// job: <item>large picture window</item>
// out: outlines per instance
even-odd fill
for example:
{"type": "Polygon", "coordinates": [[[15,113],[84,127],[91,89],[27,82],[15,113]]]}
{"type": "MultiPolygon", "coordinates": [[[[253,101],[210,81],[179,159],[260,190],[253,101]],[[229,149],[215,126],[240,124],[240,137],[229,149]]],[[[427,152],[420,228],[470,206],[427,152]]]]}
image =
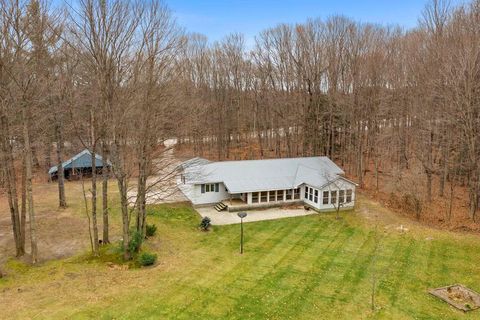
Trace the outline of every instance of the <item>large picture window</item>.
{"type": "Polygon", "coordinates": [[[329,192],[327,191],[323,191],[323,205],[327,205],[329,202],[329,192]]]}

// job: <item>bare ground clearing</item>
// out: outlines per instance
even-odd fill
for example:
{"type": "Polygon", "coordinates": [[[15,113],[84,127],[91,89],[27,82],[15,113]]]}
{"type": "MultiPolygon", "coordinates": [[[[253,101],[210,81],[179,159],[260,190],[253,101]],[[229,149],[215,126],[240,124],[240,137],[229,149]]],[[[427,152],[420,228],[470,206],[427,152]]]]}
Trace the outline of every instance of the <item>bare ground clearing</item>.
{"type": "MultiPolygon", "coordinates": [[[[40,262],[72,256],[89,248],[88,224],[85,212],[80,182],[66,182],[67,200],[69,207],[62,210],[57,207],[58,198],[57,183],[38,183],[34,184],[34,199],[36,215],[39,256],[40,262]]],[[[13,236],[11,226],[10,214],[7,200],[4,196],[0,196],[0,265],[4,263],[8,258],[15,256],[13,236]]],[[[114,239],[118,237],[115,232],[118,228],[112,223],[113,230],[112,234],[114,239]]],[[[99,214],[99,230],[102,230],[101,213],[99,214]]],[[[26,251],[30,252],[28,236],[26,242],[26,251]]],[[[27,219],[27,237],[29,225],[27,219]]],[[[86,182],[85,189],[89,188],[86,182]]],[[[117,191],[111,191],[111,194],[117,191]]]]}

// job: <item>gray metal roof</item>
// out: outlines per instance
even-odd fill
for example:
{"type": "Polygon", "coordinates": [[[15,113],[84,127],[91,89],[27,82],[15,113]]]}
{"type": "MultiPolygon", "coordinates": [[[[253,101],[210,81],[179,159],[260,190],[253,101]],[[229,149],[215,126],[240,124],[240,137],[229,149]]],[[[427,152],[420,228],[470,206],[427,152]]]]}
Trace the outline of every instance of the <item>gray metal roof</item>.
{"type": "Polygon", "coordinates": [[[190,159],[181,163],[180,166],[184,169],[195,166],[202,165],[210,163],[212,163],[208,160],[200,157],[196,157],[191,159],[190,159]]]}
{"type": "MultiPolygon", "coordinates": [[[[86,149],[69,159],[62,163],[62,167],[65,169],[78,168],[90,168],[92,165],[91,152],[87,149],[86,149]]],[[[95,156],[96,160],[96,167],[98,168],[103,166],[103,160],[100,155],[96,154],[95,156]]],[[[58,170],[57,166],[54,166],[49,169],[48,173],[51,174],[56,173],[58,170]]],[[[108,166],[111,163],[107,162],[108,166]]]]}
{"type": "Polygon", "coordinates": [[[319,187],[330,181],[335,180],[339,175],[343,175],[345,172],[327,157],[302,157],[300,158],[291,158],[259,160],[229,161],[213,162],[191,166],[185,169],[185,173],[186,183],[197,184],[223,182],[228,189],[230,193],[239,193],[270,190],[277,190],[295,188],[304,183],[319,187]]]}

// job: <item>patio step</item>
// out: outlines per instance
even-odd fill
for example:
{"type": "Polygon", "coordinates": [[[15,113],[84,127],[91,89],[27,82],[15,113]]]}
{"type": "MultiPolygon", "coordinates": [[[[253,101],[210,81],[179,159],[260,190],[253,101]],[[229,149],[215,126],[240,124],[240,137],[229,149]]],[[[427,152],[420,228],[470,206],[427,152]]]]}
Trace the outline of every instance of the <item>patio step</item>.
{"type": "Polygon", "coordinates": [[[217,203],[214,207],[216,211],[217,210],[219,212],[227,209],[227,205],[226,205],[222,202],[217,203]]]}

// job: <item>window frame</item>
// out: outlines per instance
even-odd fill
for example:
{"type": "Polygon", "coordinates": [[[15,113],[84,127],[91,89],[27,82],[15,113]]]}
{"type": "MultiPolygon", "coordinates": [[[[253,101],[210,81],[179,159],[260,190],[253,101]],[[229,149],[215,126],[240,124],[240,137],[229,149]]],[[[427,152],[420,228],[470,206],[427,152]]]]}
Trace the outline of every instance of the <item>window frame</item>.
{"type": "Polygon", "coordinates": [[[276,200],[277,202],[282,201],[284,201],[284,190],[277,190],[276,193],[276,200]]]}
{"type": "Polygon", "coordinates": [[[267,203],[268,201],[268,191],[261,191],[260,194],[260,203],[267,203]]]}
{"type": "Polygon", "coordinates": [[[339,190],[339,202],[340,204],[344,204],[345,202],[345,190],[341,189],[343,190],[339,190]]]}
{"type": "Polygon", "coordinates": [[[300,193],[300,188],[297,188],[293,190],[294,200],[300,200],[301,192],[300,193]]]}
{"type": "Polygon", "coordinates": [[[293,198],[293,191],[292,189],[289,189],[285,190],[285,200],[287,201],[291,201],[293,198]]]}
{"type": "Polygon", "coordinates": [[[328,191],[323,191],[323,195],[322,204],[324,205],[328,205],[330,200],[330,192],[328,191]]]}
{"type": "Polygon", "coordinates": [[[346,203],[348,203],[352,202],[353,196],[353,190],[351,189],[347,189],[346,192],[346,203]]]}
{"type": "Polygon", "coordinates": [[[275,202],[276,200],[276,191],[268,191],[268,202],[275,202]]]}
{"type": "Polygon", "coordinates": [[[330,203],[335,205],[337,204],[338,196],[337,198],[338,193],[337,190],[332,190],[330,193],[330,203]]]}
{"type": "Polygon", "coordinates": [[[259,192],[252,192],[252,203],[259,203],[260,198],[259,196],[259,192]],[[255,200],[256,198],[256,202],[255,200]]]}

